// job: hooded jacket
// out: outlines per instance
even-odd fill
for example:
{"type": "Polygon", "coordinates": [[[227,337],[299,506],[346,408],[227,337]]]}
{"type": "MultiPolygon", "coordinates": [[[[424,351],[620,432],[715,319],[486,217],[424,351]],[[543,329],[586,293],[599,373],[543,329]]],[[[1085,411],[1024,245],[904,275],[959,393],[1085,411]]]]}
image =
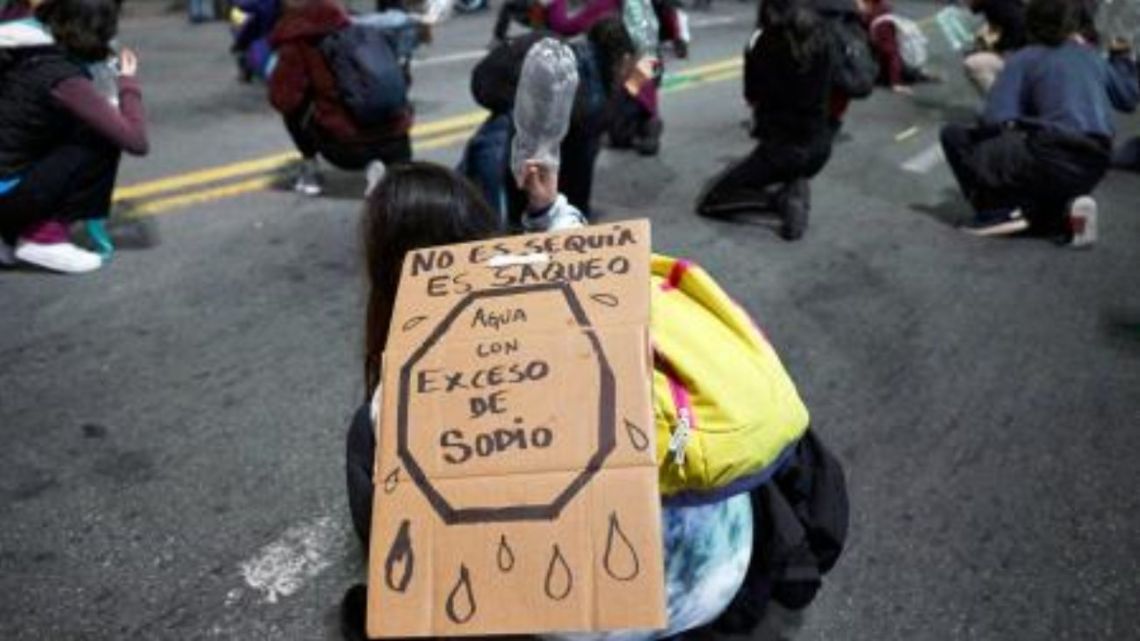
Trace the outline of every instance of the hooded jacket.
{"type": "Polygon", "coordinates": [[[137,81],[128,77],[119,77],[119,109],[114,108],[94,85],[82,63],[72,60],[37,20],[27,19],[0,24],[0,129],[0,177],[17,175],[73,135],[76,127],[84,126],[94,131],[114,147],[139,155],[145,154],[148,149],[141,95],[137,81]]]}
{"type": "Polygon", "coordinates": [[[408,133],[412,123],[411,109],[406,109],[381,128],[365,131],[359,127],[340,98],[336,78],[319,49],[321,38],[350,25],[350,18],[344,7],[335,0],[314,0],[302,8],[285,10],[270,36],[270,44],[276,49],[278,57],[277,63],[269,78],[269,99],[274,108],[288,119],[304,119],[311,116],[319,128],[341,142],[346,142],[399,136],[408,133]]]}

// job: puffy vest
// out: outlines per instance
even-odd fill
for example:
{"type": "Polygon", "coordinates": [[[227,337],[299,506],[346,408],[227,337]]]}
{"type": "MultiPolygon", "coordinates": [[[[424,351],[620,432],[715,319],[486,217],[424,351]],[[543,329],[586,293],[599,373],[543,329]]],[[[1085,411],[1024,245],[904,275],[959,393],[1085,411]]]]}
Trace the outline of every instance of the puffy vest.
{"type": "Polygon", "coordinates": [[[67,78],[86,75],[80,65],[66,58],[61,48],[55,45],[40,46],[0,49],[0,121],[0,177],[18,173],[43,156],[51,149],[67,138],[75,126],[75,121],[51,96],[52,88],[67,78]]]}

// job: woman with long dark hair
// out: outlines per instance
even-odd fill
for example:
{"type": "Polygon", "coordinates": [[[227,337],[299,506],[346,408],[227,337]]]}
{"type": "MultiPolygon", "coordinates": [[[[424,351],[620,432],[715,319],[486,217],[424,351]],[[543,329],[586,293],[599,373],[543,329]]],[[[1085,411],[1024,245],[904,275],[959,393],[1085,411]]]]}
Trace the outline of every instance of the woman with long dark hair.
{"type": "Polygon", "coordinates": [[[698,200],[697,213],[706,216],[722,217],[738,213],[756,213],[775,208],[781,219],[781,235],[788,240],[799,239],[806,229],[810,197],[808,181],[822,170],[831,154],[832,130],[828,123],[832,81],[832,59],[820,18],[806,0],[765,0],[759,8],[758,29],[745,53],[744,97],[753,109],[753,136],[758,143],[749,156],[733,164],[711,181],[698,200]]]}
{"type": "MultiPolygon", "coordinates": [[[[368,542],[372,518],[373,472],[378,414],[377,402],[382,352],[387,340],[402,263],[408,252],[425,247],[483,239],[505,233],[499,216],[484,203],[477,190],[454,172],[428,163],[413,163],[393,168],[370,194],[365,209],[362,230],[368,285],[368,303],[363,361],[366,393],[373,398],[357,412],[348,433],[346,466],[349,503],[355,528],[363,543],[368,542]]],[[[663,631],[628,631],[598,635],[573,635],[573,641],[647,641],[676,634],[709,623],[727,607],[744,580],[751,556],[753,535],[751,503],[747,494],[739,494],[709,505],[662,507],[669,628],[663,631]]],[[[558,173],[532,160],[526,164],[524,185],[531,215],[541,218],[558,203],[558,173]]],[[[347,639],[363,639],[365,586],[352,587],[342,604],[342,629],[347,639]]],[[[549,641],[563,641],[556,635],[545,635],[549,641]]]]}

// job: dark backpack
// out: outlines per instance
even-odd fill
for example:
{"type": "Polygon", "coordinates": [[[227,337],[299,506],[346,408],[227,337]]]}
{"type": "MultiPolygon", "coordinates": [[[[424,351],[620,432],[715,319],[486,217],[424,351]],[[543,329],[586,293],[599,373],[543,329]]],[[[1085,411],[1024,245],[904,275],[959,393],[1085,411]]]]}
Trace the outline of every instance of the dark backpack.
{"type": "Polygon", "coordinates": [[[383,29],[368,25],[354,23],[323,38],[318,46],[335,77],[338,90],[348,110],[358,124],[363,127],[382,125],[407,106],[407,84],[404,72],[383,29]]]}
{"type": "Polygon", "coordinates": [[[879,68],[872,51],[866,31],[857,20],[835,17],[824,20],[834,63],[833,78],[833,85],[849,97],[855,99],[867,98],[872,92],[879,73],[879,68]]]}

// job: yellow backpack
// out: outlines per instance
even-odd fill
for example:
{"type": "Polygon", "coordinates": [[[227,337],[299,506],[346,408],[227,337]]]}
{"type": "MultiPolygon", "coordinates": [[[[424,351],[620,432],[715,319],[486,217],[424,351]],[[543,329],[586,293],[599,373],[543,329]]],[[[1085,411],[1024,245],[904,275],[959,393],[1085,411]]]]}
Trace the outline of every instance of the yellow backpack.
{"type": "Polygon", "coordinates": [[[651,263],[651,331],[654,354],[653,383],[661,493],[669,504],[699,504],[750,489],[766,481],[780,467],[809,426],[808,412],[772,346],[744,310],[735,303],[703,269],[688,261],[654,254],[651,263]]]}

